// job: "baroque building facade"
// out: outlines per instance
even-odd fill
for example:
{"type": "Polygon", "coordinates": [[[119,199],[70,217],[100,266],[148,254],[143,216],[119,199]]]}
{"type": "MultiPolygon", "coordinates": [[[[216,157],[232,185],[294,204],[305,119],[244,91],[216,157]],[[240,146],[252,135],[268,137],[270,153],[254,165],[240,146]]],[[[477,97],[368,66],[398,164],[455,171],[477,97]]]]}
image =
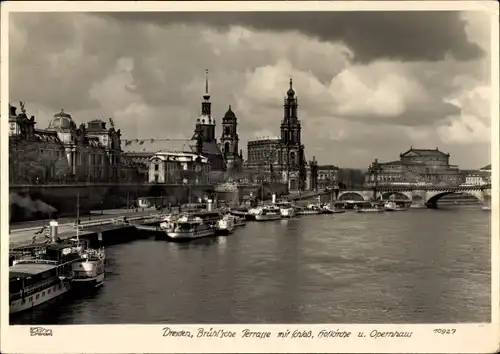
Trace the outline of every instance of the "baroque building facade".
{"type": "Polygon", "coordinates": [[[137,168],[131,162],[123,158],[120,143],[121,131],[115,129],[111,120],[112,127],[108,129],[105,122],[96,120],[77,126],[70,114],[63,111],[55,114],[46,129],[37,129],[34,115],[28,118],[23,102],[20,104],[21,113],[17,113],[17,107],[9,106],[9,183],[14,184],[42,184],[80,182],[93,183],[109,183],[138,180],[137,168]]]}
{"type": "Polygon", "coordinates": [[[284,99],[284,116],[281,122],[280,129],[280,137],[276,137],[254,140],[248,142],[247,149],[248,156],[246,166],[249,170],[258,175],[262,174],[268,177],[258,177],[272,180],[270,181],[278,180],[287,183],[290,191],[306,190],[308,175],[307,177],[308,165],[305,157],[304,146],[301,140],[301,123],[298,117],[298,99],[295,94],[292,79],[290,79],[290,86],[284,99]]]}
{"type": "Polygon", "coordinates": [[[449,164],[450,154],[440,151],[437,147],[434,149],[415,149],[411,147],[405,152],[400,154],[400,160],[385,163],[381,163],[376,160],[370,167],[366,175],[365,182],[367,185],[382,184],[396,185],[401,184],[417,184],[440,185],[460,185],[465,180],[457,165],[449,164]]]}
{"type": "Polygon", "coordinates": [[[210,165],[207,158],[196,153],[182,152],[158,152],[150,158],[149,183],[181,184],[210,184],[210,165]]]}
{"type": "Polygon", "coordinates": [[[123,148],[126,155],[141,167],[139,169],[142,180],[149,183],[182,183],[183,178],[154,178],[158,173],[154,173],[160,154],[171,156],[166,159],[172,166],[174,156],[190,159],[195,155],[207,160],[209,167],[202,167],[210,175],[204,179],[199,179],[199,183],[217,182],[223,179],[226,172],[234,170],[239,171],[242,165],[241,150],[238,155],[239,141],[237,130],[237,118],[230,105],[222,120],[222,131],[220,143],[216,138],[216,121],[212,114],[212,104],[209,90],[208,71],[206,71],[205,86],[205,92],[202,97],[201,108],[201,113],[196,119],[194,133],[191,139],[175,139],[163,138],[141,139],[127,139],[123,141],[123,148]]]}

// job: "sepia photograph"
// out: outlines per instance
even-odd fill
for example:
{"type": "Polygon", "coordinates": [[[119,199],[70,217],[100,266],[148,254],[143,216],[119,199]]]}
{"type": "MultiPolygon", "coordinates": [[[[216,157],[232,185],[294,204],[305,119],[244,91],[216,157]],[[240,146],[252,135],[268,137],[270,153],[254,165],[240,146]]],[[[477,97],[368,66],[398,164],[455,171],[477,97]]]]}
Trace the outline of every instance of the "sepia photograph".
{"type": "MultiPolygon", "coordinates": [[[[498,20],[498,6],[479,10],[384,9],[313,10],[289,11],[286,6],[245,11],[236,4],[220,4],[221,11],[185,5],[140,11],[81,9],[71,11],[9,10],[2,55],[8,51],[7,93],[2,100],[2,145],[2,178],[9,178],[2,186],[2,241],[2,307],[10,327],[27,326],[26,337],[54,336],[58,325],[159,325],[158,337],[224,337],[225,325],[334,324],[327,329],[300,332],[295,336],[321,340],[355,336],[337,324],[372,325],[365,337],[412,337],[412,330],[382,331],[373,325],[433,325],[450,341],[457,340],[456,328],[439,324],[493,324],[493,291],[492,222],[498,191],[497,171],[498,143],[492,147],[492,129],[498,125],[491,106],[498,101],[497,78],[492,76],[492,20],[498,20]],[[182,325],[194,325],[189,333],[182,325]]],[[[246,326],[234,332],[243,338],[287,337],[246,326]]],[[[302,338],[302,350],[310,350],[302,338]]]]}

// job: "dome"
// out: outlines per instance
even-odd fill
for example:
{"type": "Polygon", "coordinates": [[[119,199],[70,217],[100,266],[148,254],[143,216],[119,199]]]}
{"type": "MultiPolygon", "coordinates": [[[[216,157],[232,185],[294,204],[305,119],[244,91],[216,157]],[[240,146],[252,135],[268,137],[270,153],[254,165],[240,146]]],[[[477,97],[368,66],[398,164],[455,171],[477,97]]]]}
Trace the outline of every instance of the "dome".
{"type": "Polygon", "coordinates": [[[231,106],[230,104],[228,109],[229,110],[225,113],[224,118],[236,118],[235,113],[232,111],[231,106]]]}
{"type": "Polygon", "coordinates": [[[76,125],[72,119],[70,115],[61,110],[61,112],[55,114],[53,119],[50,122],[48,128],[50,130],[67,130],[76,129],[76,125]]]}

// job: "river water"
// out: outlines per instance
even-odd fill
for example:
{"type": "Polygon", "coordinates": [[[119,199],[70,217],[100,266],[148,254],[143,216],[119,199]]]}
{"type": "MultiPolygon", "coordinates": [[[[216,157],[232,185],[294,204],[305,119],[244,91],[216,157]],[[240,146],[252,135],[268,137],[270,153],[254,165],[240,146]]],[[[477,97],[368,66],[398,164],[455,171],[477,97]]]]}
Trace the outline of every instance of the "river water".
{"type": "Polygon", "coordinates": [[[490,322],[491,265],[490,238],[490,213],[482,211],[478,206],[451,207],[435,210],[425,209],[391,213],[353,213],[305,216],[295,219],[264,222],[249,222],[230,236],[199,240],[189,243],[174,243],[149,239],[111,246],[107,249],[108,273],[105,285],[88,295],[56,300],[11,319],[11,324],[114,324],[137,323],[403,323],[490,322]]]}

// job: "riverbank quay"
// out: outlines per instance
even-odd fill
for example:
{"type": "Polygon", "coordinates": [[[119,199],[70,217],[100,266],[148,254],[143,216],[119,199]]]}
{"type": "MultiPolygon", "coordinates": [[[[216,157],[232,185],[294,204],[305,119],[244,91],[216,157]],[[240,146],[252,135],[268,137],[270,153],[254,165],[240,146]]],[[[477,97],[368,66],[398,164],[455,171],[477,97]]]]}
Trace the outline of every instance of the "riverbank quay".
{"type": "MultiPolygon", "coordinates": [[[[150,223],[158,222],[163,214],[153,209],[145,211],[135,212],[116,213],[111,218],[109,214],[97,219],[85,220],[80,219],[80,227],[79,236],[83,238],[95,239],[96,241],[100,236],[103,243],[119,243],[121,239],[126,240],[133,238],[133,234],[136,234],[135,229],[135,224],[150,223]],[[119,238],[114,237],[116,233],[120,234],[119,238]]],[[[11,229],[9,237],[9,248],[12,249],[29,245],[33,240],[35,233],[48,224],[46,220],[43,224],[23,228],[11,229]]],[[[62,239],[67,239],[76,236],[75,221],[73,218],[66,220],[58,220],[58,237],[62,239]]],[[[44,239],[44,235],[41,234],[36,237],[39,241],[44,239]]]]}

